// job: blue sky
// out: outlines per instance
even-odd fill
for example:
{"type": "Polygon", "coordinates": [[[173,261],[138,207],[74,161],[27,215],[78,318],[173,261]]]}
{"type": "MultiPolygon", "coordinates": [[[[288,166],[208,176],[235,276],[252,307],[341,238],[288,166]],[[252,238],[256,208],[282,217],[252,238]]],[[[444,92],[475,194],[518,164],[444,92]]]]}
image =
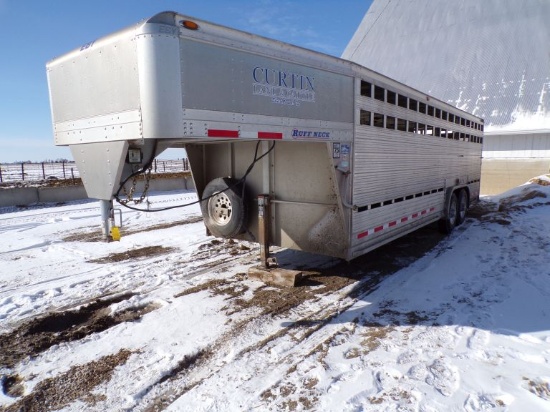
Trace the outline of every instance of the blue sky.
{"type": "Polygon", "coordinates": [[[71,158],[68,148],[54,146],[45,69],[46,62],[90,41],[135,23],[160,11],[173,10],[184,14],[337,56],[341,55],[370,5],[371,0],[258,0],[254,1],[234,0],[95,0],[91,1],[75,0],[0,0],[0,48],[2,56],[0,62],[0,162],[55,160],[61,158],[71,158]]]}

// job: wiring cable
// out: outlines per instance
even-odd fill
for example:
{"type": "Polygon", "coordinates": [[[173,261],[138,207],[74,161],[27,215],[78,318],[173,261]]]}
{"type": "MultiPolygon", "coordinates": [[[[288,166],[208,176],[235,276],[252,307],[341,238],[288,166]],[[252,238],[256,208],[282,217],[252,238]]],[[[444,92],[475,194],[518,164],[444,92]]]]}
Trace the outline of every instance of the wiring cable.
{"type": "Polygon", "coordinates": [[[122,202],[119,196],[120,192],[129,179],[145,172],[153,163],[155,150],[153,152],[153,156],[144,166],[137,171],[129,175],[121,184],[114,196],[115,200],[121,205],[127,208],[135,211],[152,212],[159,212],[179,208],[188,207],[208,200],[211,198],[236,187],[240,184],[243,184],[243,189],[242,196],[244,196],[244,190],[246,179],[253,169],[256,163],[258,162],[270,153],[275,147],[276,142],[274,141],[270,148],[265,153],[258,157],[258,153],[261,141],[257,141],[253,160],[242,177],[233,184],[225,189],[214,193],[206,198],[181,205],[177,205],[154,209],[144,209],[131,206],[122,202]]]}

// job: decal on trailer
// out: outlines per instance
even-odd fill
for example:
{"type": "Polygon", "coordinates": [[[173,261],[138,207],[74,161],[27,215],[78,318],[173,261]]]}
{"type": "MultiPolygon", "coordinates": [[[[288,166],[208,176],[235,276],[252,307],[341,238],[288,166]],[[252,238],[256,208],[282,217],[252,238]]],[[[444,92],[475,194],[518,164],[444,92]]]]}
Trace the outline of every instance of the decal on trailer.
{"type": "Polygon", "coordinates": [[[339,159],[340,157],[340,143],[334,142],[333,145],[333,158],[335,159],[339,159]]]}
{"type": "Polygon", "coordinates": [[[351,149],[349,144],[341,144],[340,149],[340,154],[339,158],[341,159],[337,165],[337,169],[346,174],[350,173],[350,163],[349,158],[351,149]]]}
{"type": "Polygon", "coordinates": [[[300,106],[302,102],[315,103],[315,78],[311,76],[256,66],[252,71],[253,85],[253,95],[264,96],[270,98],[272,103],[293,106],[300,106]]]}
{"type": "Polygon", "coordinates": [[[80,51],[83,51],[87,49],[92,47],[94,45],[95,41],[96,40],[89,42],[81,46],[80,51]]]}
{"type": "Polygon", "coordinates": [[[330,137],[330,132],[326,131],[317,131],[298,129],[293,129],[292,134],[293,135],[291,135],[293,139],[305,138],[322,139],[329,139],[330,137]]]}

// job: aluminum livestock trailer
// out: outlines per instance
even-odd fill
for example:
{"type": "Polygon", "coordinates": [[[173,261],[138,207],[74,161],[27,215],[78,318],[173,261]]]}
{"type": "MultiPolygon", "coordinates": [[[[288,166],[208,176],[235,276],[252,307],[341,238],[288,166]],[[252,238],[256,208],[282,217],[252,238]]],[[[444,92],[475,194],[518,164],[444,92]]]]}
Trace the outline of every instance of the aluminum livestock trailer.
{"type": "MultiPolygon", "coordinates": [[[[438,221],[447,233],[464,220],[468,206],[479,197],[483,120],[352,62],[170,12],[163,12],[124,30],[89,43],[46,64],[56,145],[69,145],[89,197],[101,200],[103,232],[107,238],[112,231],[113,199],[122,197],[121,185],[130,186],[131,177],[147,169],[155,157],[167,148],[185,148],[207,229],[214,236],[259,241],[263,246],[276,245],[350,260],[425,225],[438,221]]],[[[396,56],[396,64],[405,64],[406,56],[396,56]]]]}

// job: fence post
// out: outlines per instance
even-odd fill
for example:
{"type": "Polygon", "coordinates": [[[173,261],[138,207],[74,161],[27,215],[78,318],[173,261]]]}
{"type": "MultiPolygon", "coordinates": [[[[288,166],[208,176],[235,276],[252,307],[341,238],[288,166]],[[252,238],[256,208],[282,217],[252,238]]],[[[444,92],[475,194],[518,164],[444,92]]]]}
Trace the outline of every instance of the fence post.
{"type": "Polygon", "coordinates": [[[66,179],[65,166],[65,161],[62,162],[63,177],[64,181],[66,179]]]}
{"type": "Polygon", "coordinates": [[[0,182],[4,181],[2,179],[2,169],[0,164],[0,182]]]}
{"type": "Polygon", "coordinates": [[[155,159],[154,162],[154,173],[158,172],[157,171],[157,159],[155,159]]]}
{"type": "Polygon", "coordinates": [[[41,165],[42,165],[43,178],[44,180],[46,179],[45,172],[45,166],[43,161],[41,165]]]}
{"type": "Polygon", "coordinates": [[[74,177],[74,171],[72,167],[71,169],[72,183],[75,184],[74,177]]]}
{"type": "Polygon", "coordinates": [[[25,180],[24,175],[24,163],[21,163],[21,177],[23,181],[25,180]]]}

